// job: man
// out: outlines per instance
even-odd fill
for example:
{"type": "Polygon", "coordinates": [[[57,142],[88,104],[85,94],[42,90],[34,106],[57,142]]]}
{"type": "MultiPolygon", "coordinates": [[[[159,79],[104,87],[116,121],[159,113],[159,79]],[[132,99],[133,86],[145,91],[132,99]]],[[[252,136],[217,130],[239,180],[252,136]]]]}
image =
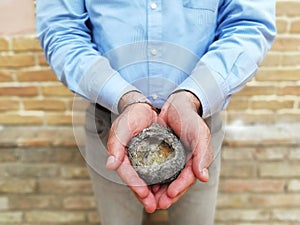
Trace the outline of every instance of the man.
{"type": "Polygon", "coordinates": [[[213,224],[220,167],[220,150],[222,138],[222,125],[219,112],[226,108],[232,94],[240,90],[255,74],[259,64],[272,44],[275,34],[275,1],[245,0],[162,0],[144,1],[112,0],[58,0],[46,1],[38,0],[37,5],[37,21],[38,35],[48,61],[60,80],[71,90],[87,99],[92,103],[87,112],[86,130],[87,134],[86,148],[83,153],[89,167],[102,225],[113,224],[141,224],[143,208],[150,213],[158,209],[169,209],[171,225],[198,224],[209,225],[213,224]],[[186,165],[177,179],[170,184],[148,186],[138,176],[129,162],[126,152],[126,146],[130,139],[153,123],[158,123],[171,127],[180,138],[190,152],[186,165]]]}

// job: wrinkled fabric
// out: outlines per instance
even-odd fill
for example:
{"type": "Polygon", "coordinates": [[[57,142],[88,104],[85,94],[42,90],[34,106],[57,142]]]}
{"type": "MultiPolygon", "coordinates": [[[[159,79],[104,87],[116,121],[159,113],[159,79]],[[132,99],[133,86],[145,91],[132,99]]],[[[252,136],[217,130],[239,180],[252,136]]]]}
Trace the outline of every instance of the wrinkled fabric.
{"type": "Polygon", "coordinates": [[[273,42],[275,34],[275,0],[262,1],[256,0],[148,0],[141,1],[115,0],[53,0],[49,1],[37,0],[37,32],[48,61],[60,80],[71,90],[84,97],[107,108],[113,112],[118,113],[117,105],[121,96],[129,91],[136,90],[142,92],[156,107],[160,108],[171,93],[177,90],[187,90],[192,92],[200,99],[202,106],[204,119],[225,108],[232,94],[240,90],[248,80],[254,76],[260,63],[273,42]]]}

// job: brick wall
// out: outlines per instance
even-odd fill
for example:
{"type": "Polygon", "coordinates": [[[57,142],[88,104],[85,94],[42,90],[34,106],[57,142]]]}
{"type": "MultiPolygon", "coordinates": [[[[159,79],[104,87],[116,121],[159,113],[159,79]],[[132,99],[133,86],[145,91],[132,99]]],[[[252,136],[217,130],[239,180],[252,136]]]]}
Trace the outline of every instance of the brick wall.
{"type": "MultiPolygon", "coordinates": [[[[72,117],[76,127],[80,128],[84,121],[84,112],[87,102],[76,97],[59,83],[45,60],[34,32],[30,28],[25,31],[18,28],[6,30],[0,26],[0,177],[0,225],[15,224],[37,225],[44,224],[54,225],[61,224],[99,224],[92,195],[90,181],[82,158],[79,152],[72,131],[72,117]],[[72,110],[74,99],[76,108],[72,110]]],[[[222,169],[216,221],[218,225],[246,225],[250,224],[263,225],[295,225],[300,223],[300,85],[300,1],[277,1],[277,14],[278,36],[271,50],[264,61],[256,77],[239,93],[233,97],[226,113],[227,118],[226,135],[222,155],[222,169]]],[[[147,215],[147,221],[157,224],[167,221],[167,215],[164,210],[152,215],[147,215]]],[[[29,4],[33,1],[10,0],[12,8],[18,3],[29,4]]],[[[28,20],[23,27],[33,27],[28,20]]],[[[84,145],[84,139],[78,141],[84,145]]]]}

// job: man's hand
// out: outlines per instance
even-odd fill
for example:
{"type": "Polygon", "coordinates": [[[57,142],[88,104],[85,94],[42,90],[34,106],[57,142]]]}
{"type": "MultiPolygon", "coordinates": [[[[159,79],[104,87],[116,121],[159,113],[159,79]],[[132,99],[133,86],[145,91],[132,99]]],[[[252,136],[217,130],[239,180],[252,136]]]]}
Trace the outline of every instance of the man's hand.
{"type": "Polygon", "coordinates": [[[211,142],[211,137],[209,129],[203,119],[199,116],[198,112],[201,105],[198,99],[192,93],[185,91],[181,91],[175,93],[170,96],[165,104],[162,108],[159,118],[165,122],[167,126],[171,127],[176,134],[180,137],[186,147],[192,151],[188,156],[186,165],[176,180],[169,185],[165,185],[155,189],[155,195],[158,202],[158,207],[163,209],[167,208],[179,199],[197,179],[203,182],[207,182],[209,179],[208,168],[213,160],[213,154],[211,142]]]}
{"type": "Polygon", "coordinates": [[[123,96],[119,103],[119,107],[122,111],[118,118],[114,121],[110,130],[107,146],[108,159],[107,162],[106,167],[111,170],[116,170],[121,179],[128,185],[135,194],[139,200],[144,205],[146,212],[155,212],[157,204],[154,196],[152,192],[145,182],[140,178],[130,163],[129,159],[126,152],[126,146],[128,142],[145,128],[149,127],[157,118],[157,114],[151,107],[151,106],[145,103],[128,104],[131,102],[137,100],[146,99],[143,95],[137,92],[129,92],[123,96]]]}

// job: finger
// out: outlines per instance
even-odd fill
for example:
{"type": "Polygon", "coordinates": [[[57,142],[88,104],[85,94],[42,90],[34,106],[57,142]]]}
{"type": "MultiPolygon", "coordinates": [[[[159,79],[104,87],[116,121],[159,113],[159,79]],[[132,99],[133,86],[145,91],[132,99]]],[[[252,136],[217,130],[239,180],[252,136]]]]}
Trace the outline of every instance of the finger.
{"type": "Polygon", "coordinates": [[[167,195],[167,193],[162,194],[159,200],[157,208],[158,207],[160,209],[167,209],[173,204],[177,202],[185,193],[186,192],[183,192],[176,196],[177,197],[172,198],[167,195]]]}
{"type": "Polygon", "coordinates": [[[174,198],[178,196],[182,193],[186,191],[189,187],[193,185],[196,180],[196,178],[193,172],[192,165],[192,160],[189,160],[185,168],[181,171],[180,175],[178,176],[176,180],[175,180],[170,184],[168,189],[167,194],[170,198],[174,198]]]}
{"type": "Polygon", "coordinates": [[[152,213],[156,211],[157,207],[157,203],[153,195],[154,194],[149,194],[146,198],[142,199],[139,199],[139,200],[144,206],[145,211],[148,213],[152,213]]]}
{"type": "MultiPolygon", "coordinates": [[[[124,159],[126,152],[126,150],[123,144],[120,143],[114,134],[111,134],[108,140],[107,147],[107,154],[108,156],[106,164],[106,168],[110,170],[115,170],[120,166],[124,159]]],[[[113,132],[112,130],[111,132],[113,132]]]]}
{"type": "Polygon", "coordinates": [[[158,116],[161,117],[166,116],[168,109],[168,108],[170,105],[169,101],[167,100],[161,108],[159,113],[158,116]]]}
{"type": "Polygon", "coordinates": [[[139,177],[137,173],[132,166],[129,161],[128,157],[126,157],[125,156],[124,161],[119,167],[117,170],[117,172],[121,179],[141,198],[143,198],[147,197],[150,191],[149,188],[145,182],[139,177]]]}
{"type": "Polygon", "coordinates": [[[153,186],[152,184],[151,189],[154,194],[158,192],[161,187],[161,185],[157,184],[154,185],[153,186]]]}
{"type": "Polygon", "coordinates": [[[126,123],[127,117],[126,115],[121,115],[120,117],[116,119],[111,128],[110,131],[107,143],[107,152],[108,158],[106,164],[106,168],[111,170],[115,170],[120,166],[123,161],[126,151],[125,147],[131,138],[130,132],[128,127],[126,123]]]}
{"type": "Polygon", "coordinates": [[[160,197],[165,193],[166,193],[168,186],[169,185],[163,184],[165,185],[161,185],[159,190],[154,194],[154,196],[156,200],[156,202],[159,202],[160,197]]]}
{"type": "Polygon", "coordinates": [[[126,113],[121,114],[114,122],[111,127],[107,144],[107,152],[108,156],[106,167],[111,170],[115,170],[119,167],[123,160],[126,153],[126,146],[131,139],[145,128],[149,126],[156,117],[157,116],[152,109],[145,108],[145,105],[132,107],[127,109],[126,113]]]}
{"type": "Polygon", "coordinates": [[[128,186],[134,193],[138,199],[144,206],[146,211],[149,212],[154,212],[156,209],[156,201],[154,196],[147,185],[138,175],[134,169],[130,164],[129,160],[126,156],[123,162],[116,171],[121,178],[128,186]]]}
{"type": "Polygon", "coordinates": [[[158,118],[157,116],[153,122],[161,125],[165,127],[167,127],[167,125],[163,118],[162,118],[158,116],[158,118]]]}
{"type": "Polygon", "coordinates": [[[149,196],[148,194],[145,198],[141,198],[131,189],[137,198],[140,202],[142,204],[143,204],[145,211],[149,213],[153,213],[157,208],[158,210],[157,206],[157,202],[156,201],[153,193],[149,192],[149,196]]]}
{"type": "Polygon", "coordinates": [[[206,137],[205,138],[204,136],[202,140],[199,140],[199,144],[198,144],[196,149],[193,149],[193,171],[195,175],[199,180],[203,182],[207,182],[209,179],[209,174],[208,169],[213,160],[213,151],[210,139],[210,135],[206,137]]]}

